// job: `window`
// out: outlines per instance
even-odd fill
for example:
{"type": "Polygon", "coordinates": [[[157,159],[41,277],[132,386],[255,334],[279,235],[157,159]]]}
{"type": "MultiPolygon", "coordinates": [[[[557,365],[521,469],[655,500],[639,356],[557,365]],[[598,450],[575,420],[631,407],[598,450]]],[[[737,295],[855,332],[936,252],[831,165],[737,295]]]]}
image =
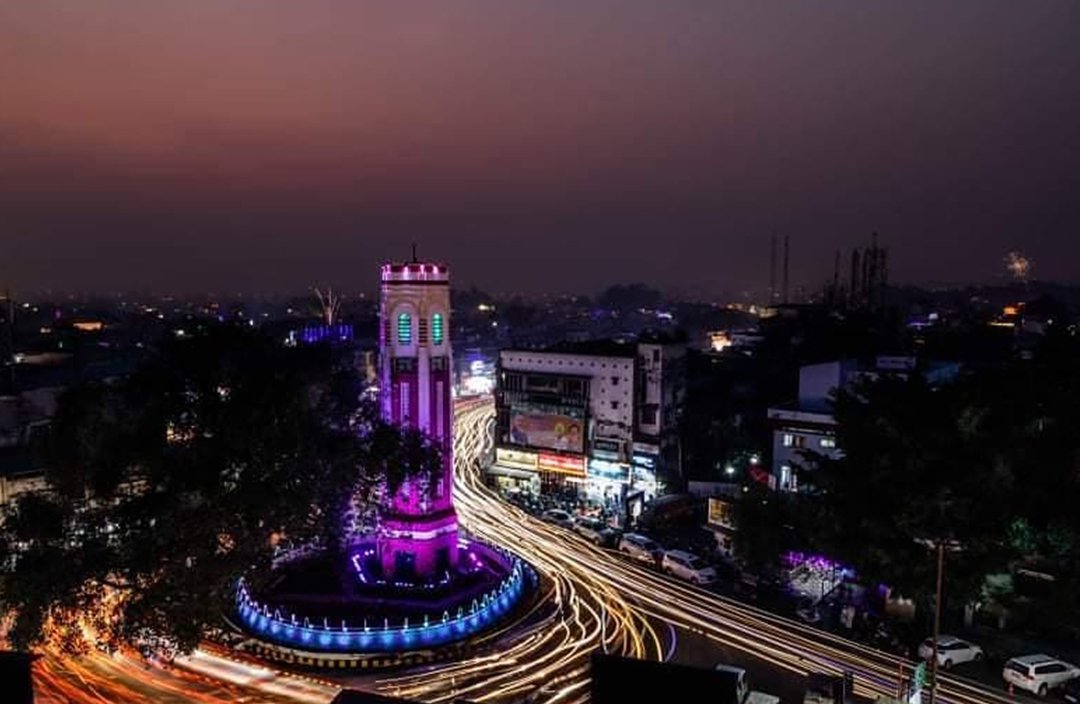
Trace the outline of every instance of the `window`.
{"type": "Polygon", "coordinates": [[[830,449],[836,447],[836,441],[834,437],[821,437],[819,443],[821,448],[830,449]]]}
{"type": "Polygon", "coordinates": [[[611,408],[616,411],[619,407],[619,401],[614,401],[614,400],[610,402],[611,408]]]}
{"type": "Polygon", "coordinates": [[[805,445],[805,436],[797,435],[790,433],[785,433],[783,436],[783,446],[791,448],[803,448],[805,445]]]}
{"type": "Polygon", "coordinates": [[[618,385],[619,381],[619,377],[617,376],[612,376],[611,379],[611,383],[614,387],[614,385],[618,385]]]}
{"type": "Polygon", "coordinates": [[[780,486],[782,490],[789,491],[797,491],[797,477],[790,465],[782,465],[780,475],[780,486]]]}
{"type": "Polygon", "coordinates": [[[410,314],[406,313],[399,313],[397,320],[397,334],[399,344],[407,345],[412,343],[412,320],[410,314]]]}
{"type": "Polygon", "coordinates": [[[393,359],[394,372],[415,372],[415,359],[411,357],[397,357],[393,359]]]}
{"type": "Polygon", "coordinates": [[[442,344],[444,340],[444,330],[443,317],[441,313],[435,313],[432,317],[431,325],[432,343],[436,345],[442,344]]]}

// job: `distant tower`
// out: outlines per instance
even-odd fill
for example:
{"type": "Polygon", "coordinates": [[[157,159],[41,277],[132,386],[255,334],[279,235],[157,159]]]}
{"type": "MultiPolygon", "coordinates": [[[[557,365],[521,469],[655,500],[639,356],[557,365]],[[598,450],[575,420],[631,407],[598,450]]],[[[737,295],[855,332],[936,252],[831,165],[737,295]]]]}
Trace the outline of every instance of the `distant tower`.
{"type": "Polygon", "coordinates": [[[14,320],[15,310],[14,301],[9,291],[4,291],[0,296],[0,393],[15,393],[15,369],[14,320]]]}
{"type": "Polygon", "coordinates": [[[457,518],[452,502],[452,428],[449,269],[444,265],[416,261],[414,249],[413,262],[383,264],[381,272],[380,343],[380,409],[384,421],[421,431],[442,450],[443,466],[429,487],[418,480],[407,480],[395,494],[384,499],[380,521],[379,555],[385,577],[426,580],[456,565],[458,558],[457,518]]]}
{"type": "Polygon", "coordinates": [[[790,245],[789,236],[785,235],[783,245],[782,283],[782,303],[789,304],[789,283],[790,245]]]}
{"type": "Polygon", "coordinates": [[[777,271],[777,242],[775,232],[772,233],[770,244],[770,264],[768,302],[769,305],[775,305],[777,297],[776,279],[777,271]]]}

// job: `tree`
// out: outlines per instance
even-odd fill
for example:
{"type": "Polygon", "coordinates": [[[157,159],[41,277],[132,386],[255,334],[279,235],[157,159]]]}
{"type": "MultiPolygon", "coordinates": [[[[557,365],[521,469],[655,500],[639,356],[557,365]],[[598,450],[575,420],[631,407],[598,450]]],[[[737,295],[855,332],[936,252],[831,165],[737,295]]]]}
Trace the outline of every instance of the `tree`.
{"type": "Polygon", "coordinates": [[[798,507],[790,494],[770,490],[757,482],[750,481],[736,506],[736,524],[738,528],[734,534],[734,550],[741,563],[750,571],[756,573],[767,573],[779,565],[779,558],[787,551],[793,549],[793,525],[798,507]]]}
{"type": "Polygon", "coordinates": [[[281,545],[313,544],[337,550],[346,516],[358,496],[362,502],[386,475],[392,487],[410,473],[430,471],[438,455],[417,433],[403,433],[380,422],[372,409],[361,408],[356,378],[349,366],[334,364],[328,348],[284,349],[259,333],[223,326],[188,341],[168,341],[145,368],[118,384],[81,386],[64,396],[54,423],[47,477],[50,491],[23,498],[0,529],[0,551],[13,568],[0,575],[0,601],[18,614],[10,639],[23,648],[49,637],[72,649],[85,648],[87,632],[111,645],[135,640],[147,630],[171,637],[184,649],[195,645],[206,630],[218,624],[240,575],[256,588],[270,577],[270,566],[281,545]]]}
{"type": "Polygon", "coordinates": [[[838,392],[835,409],[838,426],[837,442],[845,453],[838,460],[808,451],[805,457],[810,468],[799,480],[815,487],[807,532],[818,549],[856,568],[866,583],[888,585],[900,594],[927,604],[934,591],[935,561],[932,549],[937,541],[953,541],[960,549],[948,554],[946,592],[963,603],[978,596],[986,573],[1005,570],[1013,554],[1005,538],[1009,524],[1009,495],[1014,485],[1014,468],[995,432],[996,415],[979,385],[967,380],[940,387],[931,386],[918,374],[906,379],[887,377],[838,392]]]}

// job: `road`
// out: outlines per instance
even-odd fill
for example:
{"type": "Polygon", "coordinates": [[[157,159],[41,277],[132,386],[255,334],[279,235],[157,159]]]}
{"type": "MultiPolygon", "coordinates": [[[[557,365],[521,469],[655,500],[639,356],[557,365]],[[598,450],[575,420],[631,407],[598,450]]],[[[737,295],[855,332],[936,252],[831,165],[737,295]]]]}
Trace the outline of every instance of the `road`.
{"type": "Polygon", "coordinates": [[[341,688],[328,682],[277,672],[272,669],[232,659],[225,653],[199,648],[191,655],[177,659],[175,665],[166,668],[148,663],[140,658],[119,654],[107,655],[98,651],[78,658],[47,652],[34,664],[36,700],[48,704],[148,704],[165,703],[232,704],[245,702],[270,704],[303,702],[311,704],[324,704],[332,699],[341,688]]]}
{"type": "MultiPolygon", "coordinates": [[[[458,404],[455,443],[455,499],[463,527],[482,539],[506,545],[531,562],[552,584],[553,615],[524,631],[504,635],[497,651],[414,673],[357,680],[346,683],[434,703],[462,698],[495,703],[524,701],[568,704],[588,701],[588,657],[596,649],[654,659],[671,659],[677,646],[697,652],[696,658],[742,659],[768,669],[773,679],[787,675],[789,686],[810,671],[855,672],[857,693],[867,698],[894,693],[900,668],[912,663],[672,579],[596,547],[565,530],[540,521],[506,503],[483,483],[482,461],[492,443],[493,407],[490,402],[473,400],[458,404]]],[[[42,701],[91,703],[196,702],[329,702],[338,686],[241,661],[207,646],[165,670],[135,660],[96,653],[79,659],[48,656],[37,665],[37,684],[42,701]]],[[[1003,692],[945,675],[938,696],[943,704],[1004,704],[1011,701],[1003,692]]]]}
{"type": "MultiPolygon", "coordinates": [[[[900,670],[911,671],[914,663],[678,581],[594,546],[563,529],[547,524],[504,502],[484,484],[481,463],[492,442],[493,405],[486,402],[474,402],[458,409],[455,445],[457,472],[455,501],[463,524],[479,537],[508,546],[538,567],[544,573],[562,576],[569,613],[591,612],[593,621],[627,630],[635,624],[663,622],[712,642],[722,649],[735,650],[798,678],[812,671],[840,673],[848,669],[855,674],[857,694],[867,698],[894,695],[900,670]]],[[[603,642],[594,632],[581,631],[580,643],[564,652],[566,667],[563,677],[549,687],[552,693],[543,702],[583,701],[587,672],[584,664],[588,650],[603,642]]],[[[938,700],[944,704],[1004,704],[1013,700],[1002,691],[947,675],[941,677],[938,700]]],[[[440,674],[432,681],[400,679],[395,684],[412,683],[401,691],[435,701],[449,701],[449,695],[439,695],[440,674]]],[[[521,685],[543,682],[538,671],[520,677],[521,685]]],[[[502,697],[484,695],[480,701],[495,701],[502,697]]],[[[491,692],[477,682],[475,692],[491,692]]]]}

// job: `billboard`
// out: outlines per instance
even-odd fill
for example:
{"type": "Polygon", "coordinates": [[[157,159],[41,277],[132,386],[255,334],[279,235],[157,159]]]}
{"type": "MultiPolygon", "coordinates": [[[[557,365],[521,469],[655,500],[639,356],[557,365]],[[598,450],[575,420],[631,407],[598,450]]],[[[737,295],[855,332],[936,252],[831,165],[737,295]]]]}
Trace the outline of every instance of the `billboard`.
{"type": "Polygon", "coordinates": [[[547,413],[513,407],[510,416],[510,440],[511,444],[569,452],[583,453],[585,432],[584,421],[565,414],[547,413]]]}
{"type": "Polygon", "coordinates": [[[710,525],[714,525],[730,529],[734,527],[734,514],[731,503],[726,500],[714,497],[708,498],[708,508],[707,521],[710,525]]]}

